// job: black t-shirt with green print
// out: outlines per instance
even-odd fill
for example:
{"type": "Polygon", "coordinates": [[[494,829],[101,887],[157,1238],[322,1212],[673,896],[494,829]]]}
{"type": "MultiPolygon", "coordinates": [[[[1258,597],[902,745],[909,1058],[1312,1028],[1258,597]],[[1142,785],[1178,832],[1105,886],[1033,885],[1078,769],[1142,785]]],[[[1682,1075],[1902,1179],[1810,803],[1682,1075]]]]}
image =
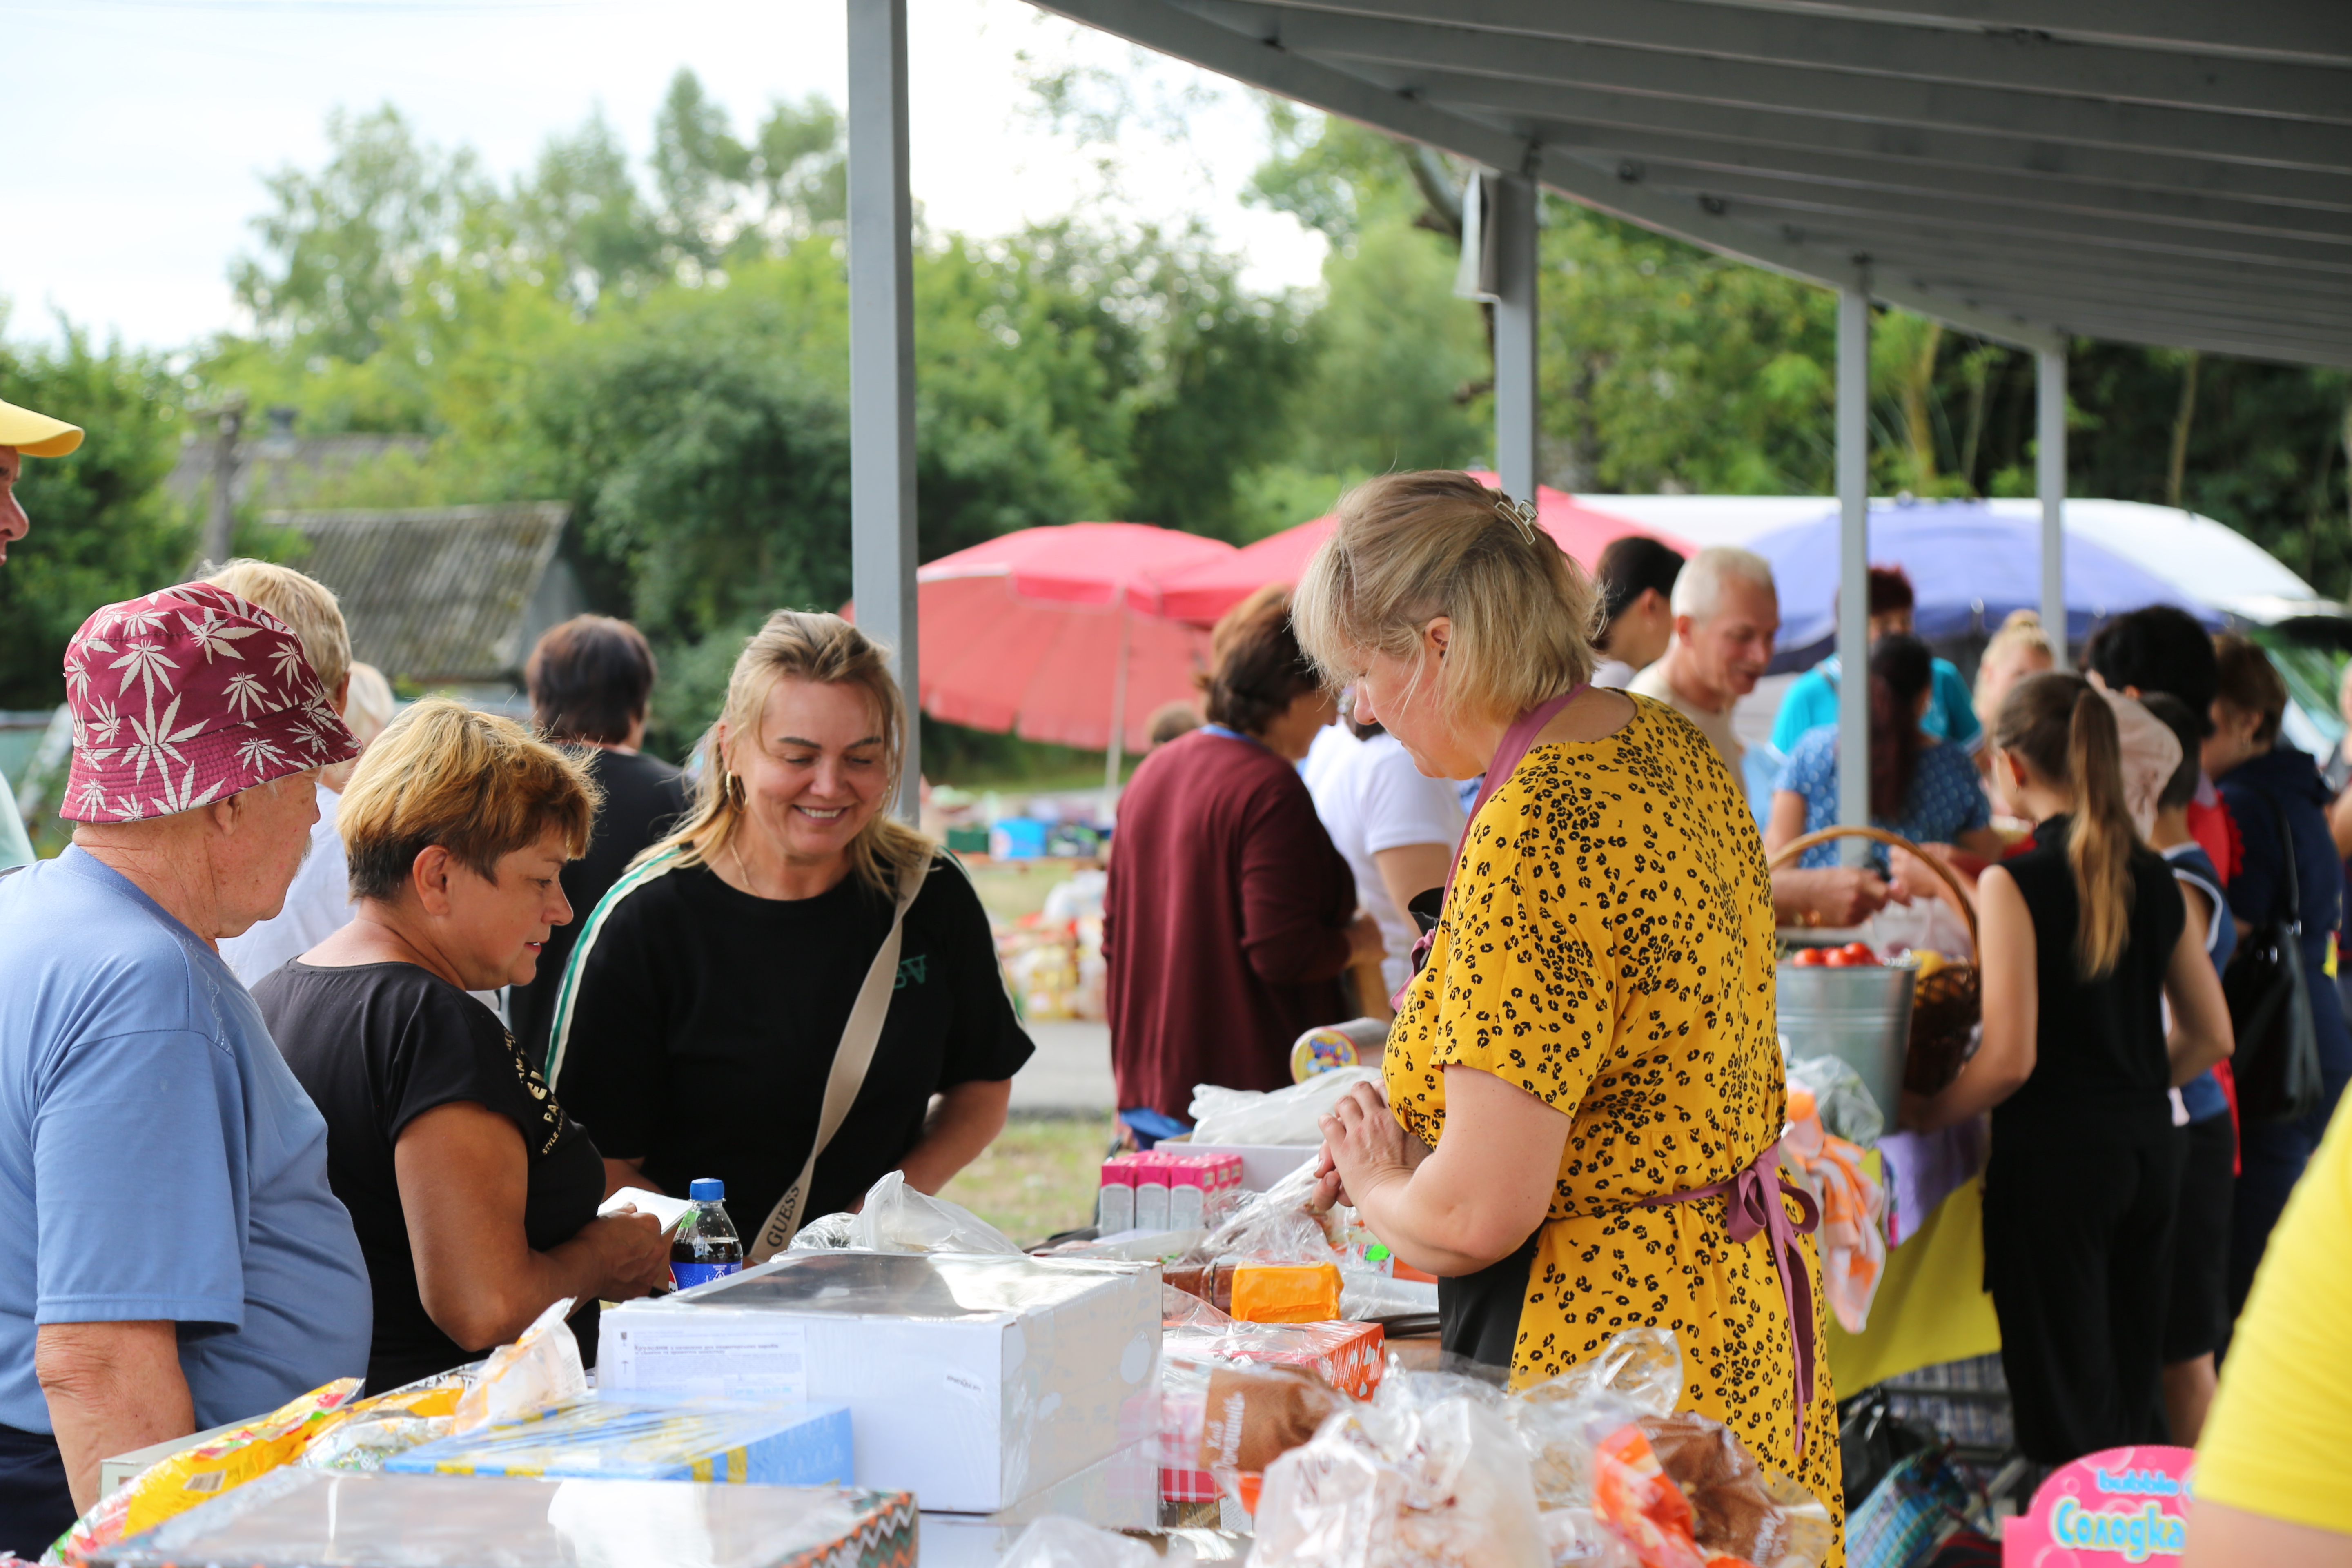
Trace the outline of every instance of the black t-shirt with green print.
{"type": "MultiPolygon", "coordinates": [[[[808,1156],[833,1059],[859,988],[889,929],[893,900],[855,875],[811,900],[764,900],[730,888],[706,866],[656,876],[614,903],[580,963],[570,1029],[554,1070],[557,1090],[608,1157],[642,1160],[650,1183],[679,1195],[699,1176],[723,1179],[729,1213],[747,1246],[808,1156]]],[[[961,1083],[1009,1079],[1034,1053],[1004,987],[988,918],[962,868],[942,854],[908,912],[893,998],[874,1058],[845,1121],[818,1162],[803,1221],[849,1206],[919,1140],[931,1095],[961,1083]]]]}

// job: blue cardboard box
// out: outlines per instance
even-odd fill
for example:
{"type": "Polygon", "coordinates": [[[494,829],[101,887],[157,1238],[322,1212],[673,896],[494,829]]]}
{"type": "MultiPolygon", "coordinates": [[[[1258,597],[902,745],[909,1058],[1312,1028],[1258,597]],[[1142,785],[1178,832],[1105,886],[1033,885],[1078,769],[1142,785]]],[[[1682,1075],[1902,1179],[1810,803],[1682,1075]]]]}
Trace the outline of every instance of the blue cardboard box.
{"type": "Polygon", "coordinates": [[[736,1401],[712,1398],[656,1401],[604,1398],[559,1405],[541,1416],[426,1443],[385,1461],[386,1471],[404,1473],[689,1480],[807,1486],[850,1483],[855,1468],[849,1409],[845,1405],[736,1401]]]}

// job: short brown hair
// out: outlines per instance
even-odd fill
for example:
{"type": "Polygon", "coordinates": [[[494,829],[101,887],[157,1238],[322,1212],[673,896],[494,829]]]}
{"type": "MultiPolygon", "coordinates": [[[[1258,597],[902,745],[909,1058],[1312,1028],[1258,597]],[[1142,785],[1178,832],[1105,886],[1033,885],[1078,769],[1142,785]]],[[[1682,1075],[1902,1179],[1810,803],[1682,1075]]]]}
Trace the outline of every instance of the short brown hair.
{"type": "Polygon", "coordinates": [[[428,698],[408,708],[367,747],[340,803],[336,825],[346,847],[352,897],[393,902],[407,886],[417,855],[436,844],[486,879],[495,881],[499,859],[534,844],[551,828],[562,832],[571,858],[583,854],[602,794],[583,760],[538,739],[513,720],[479,711],[447,698],[428,698]]]}
{"type": "Polygon", "coordinates": [[[288,566],[241,557],[226,563],[205,580],[270,613],[296,634],[330,703],[333,702],[353,660],[347,626],[334,592],[314,579],[288,566]]]}
{"type": "Polygon", "coordinates": [[[2214,701],[2226,704],[2242,712],[2259,713],[2262,719],[2252,739],[2258,744],[2270,742],[2277,737],[2290,696],[2283,678],[2262,647],[2236,633],[2221,633],[2212,638],[2217,666],[2217,680],[2214,701]]]}
{"type": "Polygon", "coordinates": [[[1301,647],[1291,623],[1290,590],[1278,584],[1260,589],[1222,617],[1211,633],[1212,668],[1202,679],[1206,719],[1254,735],[1261,733],[1299,696],[1317,689],[1322,682],[1301,647]]]}
{"type": "Polygon", "coordinates": [[[582,615],[557,625],[541,635],[527,660],[524,676],[536,725],[552,740],[611,744],[626,743],[634,722],[646,712],[657,673],[656,660],[645,636],[630,623],[608,616],[582,615]]]}
{"type": "MultiPolygon", "coordinates": [[[[1418,660],[1424,625],[1440,615],[1451,618],[1454,633],[1441,677],[1444,701],[1465,710],[1507,721],[1589,679],[1592,669],[1596,597],[1584,571],[1503,494],[1458,471],[1433,470],[1386,475],[1356,487],[1340,501],[1336,526],[1305,568],[1295,603],[1299,638],[1334,687],[1354,677],[1353,656],[1373,650],[1418,660]]],[[[1704,552],[1675,579],[1675,608],[1706,567],[1710,553],[1704,552]]]]}

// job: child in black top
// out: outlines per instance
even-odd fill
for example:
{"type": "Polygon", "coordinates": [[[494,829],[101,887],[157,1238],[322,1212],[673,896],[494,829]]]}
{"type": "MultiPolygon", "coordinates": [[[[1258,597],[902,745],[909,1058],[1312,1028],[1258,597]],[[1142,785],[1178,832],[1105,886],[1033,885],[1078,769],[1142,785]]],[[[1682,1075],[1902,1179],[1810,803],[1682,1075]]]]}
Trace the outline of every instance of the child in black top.
{"type": "Polygon", "coordinates": [[[2077,676],[2047,672],[2020,682],[2004,702],[1994,731],[1994,778],[2014,813],[2037,823],[2032,848],[1986,870],[1979,882],[1984,1016],[1982,1044],[1955,1081],[1934,1098],[1906,1104],[1906,1122],[1933,1129],[1991,1110],[1992,1139],[1984,1192],[1987,1278],[2000,1326],[2019,1445],[2033,1461],[2054,1465],[2102,1448],[2166,1439],[2160,1374],[2172,1225],[2183,1146],[2171,1120],[2168,1090],[2228,1055],[2231,1031],[2213,966],[2189,928],[2183,897],[2165,861],[2141,843],[2126,806],[2116,722],[2108,700],[2077,676]],[[2174,1027],[2166,1036],[2158,997],[2171,1001],[2174,1027]]]}

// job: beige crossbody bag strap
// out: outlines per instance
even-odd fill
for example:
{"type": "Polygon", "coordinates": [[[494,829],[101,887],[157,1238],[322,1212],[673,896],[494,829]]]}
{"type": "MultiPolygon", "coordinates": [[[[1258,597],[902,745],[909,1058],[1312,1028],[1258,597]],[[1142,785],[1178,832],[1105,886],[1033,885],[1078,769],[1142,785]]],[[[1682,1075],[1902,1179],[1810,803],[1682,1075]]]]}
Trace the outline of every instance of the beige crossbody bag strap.
{"type": "Polygon", "coordinates": [[[784,1249],[802,1226],[806,1197],[817,1160],[835,1136],[861,1089],[875,1054],[896,987],[906,914],[923,887],[930,868],[927,863],[901,872],[892,924],[863,982],[838,1045],[827,1079],[816,1136],[803,1168],[767,1216],[749,1253],[747,1262],[763,1262],[784,1249]]]}

